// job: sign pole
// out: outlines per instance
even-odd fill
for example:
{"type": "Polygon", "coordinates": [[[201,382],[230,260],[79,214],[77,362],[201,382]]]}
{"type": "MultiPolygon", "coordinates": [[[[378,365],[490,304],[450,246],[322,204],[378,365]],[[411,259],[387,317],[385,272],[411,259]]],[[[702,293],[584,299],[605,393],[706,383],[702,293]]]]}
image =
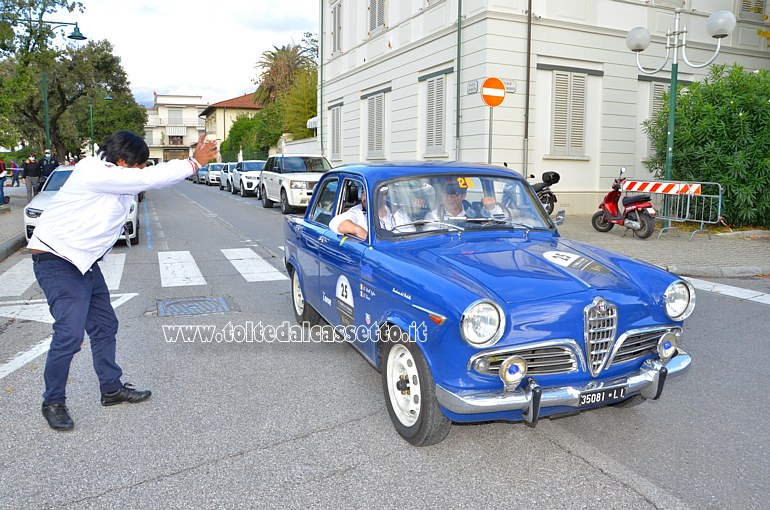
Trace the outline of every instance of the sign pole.
{"type": "Polygon", "coordinates": [[[490,106],[489,111],[490,112],[489,119],[489,129],[488,152],[488,163],[491,164],[492,162],[492,148],[493,132],[492,134],[493,126],[493,114],[494,108],[490,106]]]}

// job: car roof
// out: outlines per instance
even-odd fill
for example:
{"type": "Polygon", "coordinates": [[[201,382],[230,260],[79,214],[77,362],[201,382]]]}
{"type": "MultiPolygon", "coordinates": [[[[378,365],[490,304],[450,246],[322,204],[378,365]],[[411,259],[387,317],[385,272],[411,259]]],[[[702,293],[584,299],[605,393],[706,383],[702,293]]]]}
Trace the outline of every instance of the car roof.
{"type": "Polygon", "coordinates": [[[306,154],[302,153],[304,154],[276,154],[269,157],[273,157],[278,158],[301,157],[325,158],[321,155],[311,154],[306,154]]]}
{"type": "Polygon", "coordinates": [[[476,174],[487,174],[491,176],[507,177],[521,180],[525,180],[519,173],[508,168],[493,165],[477,163],[455,162],[413,161],[407,161],[401,162],[396,161],[392,162],[383,162],[367,164],[352,164],[340,166],[328,171],[325,175],[344,174],[356,174],[360,175],[370,182],[377,182],[383,180],[411,175],[440,175],[450,173],[456,174],[464,171],[476,174]]]}

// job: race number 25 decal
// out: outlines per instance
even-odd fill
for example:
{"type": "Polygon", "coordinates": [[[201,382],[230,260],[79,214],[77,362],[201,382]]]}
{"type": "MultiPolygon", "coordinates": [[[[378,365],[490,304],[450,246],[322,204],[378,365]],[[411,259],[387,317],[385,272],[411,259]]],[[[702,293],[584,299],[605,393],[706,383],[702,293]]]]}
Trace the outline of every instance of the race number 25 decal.
{"type": "Polygon", "coordinates": [[[353,324],[354,316],[354,307],[355,307],[351,285],[346,276],[342,275],[337,279],[336,290],[336,303],[341,322],[345,326],[349,326],[353,324]]]}

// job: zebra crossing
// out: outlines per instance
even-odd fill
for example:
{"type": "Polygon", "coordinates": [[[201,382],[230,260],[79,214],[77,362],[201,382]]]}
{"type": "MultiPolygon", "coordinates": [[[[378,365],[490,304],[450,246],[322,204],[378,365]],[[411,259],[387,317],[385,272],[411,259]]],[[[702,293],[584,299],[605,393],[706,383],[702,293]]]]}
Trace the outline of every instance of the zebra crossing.
{"type": "MultiPolygon", "coordinates": [[[[157,275],[162,287],[174,287],[208,285],[191,251],[157,251],[158,265],[157,275]]],[[[263,282],[289,280],[285,273],[263,258],[251,248],[235,248],[233,249],[219,249],[224,258],[229,261],[234,270],[247,282],[263,282]]],[[[3,273],[0,273],[0,297],[20,297],[36,282],[30,257],[25,257],[3,273]]],[[[111,253],[99,265],[109,290],[114,291],[119,290],[126,266],[127,253],[111,253]]]]}

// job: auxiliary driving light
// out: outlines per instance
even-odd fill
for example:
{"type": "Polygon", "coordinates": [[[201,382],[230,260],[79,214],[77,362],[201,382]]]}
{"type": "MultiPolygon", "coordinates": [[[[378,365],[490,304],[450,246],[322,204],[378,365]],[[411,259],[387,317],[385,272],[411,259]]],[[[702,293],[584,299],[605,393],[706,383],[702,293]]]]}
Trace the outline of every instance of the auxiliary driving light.
{"type": "Polygon", "coordinates": [[[512,390],[516,388],[525,376],[527,372],[527,364],[525,360],[518,356],[510,356],[503,361],[499,368],[499,376],[503,382],[507,390],[512,390]]]}
{"type": "Polygon", "coordinates": [[[666,363],[673,357],[677,350],[678,335],[672,332],[667,332],[658,340],[657,351],[662,362],[666,363]]]}

